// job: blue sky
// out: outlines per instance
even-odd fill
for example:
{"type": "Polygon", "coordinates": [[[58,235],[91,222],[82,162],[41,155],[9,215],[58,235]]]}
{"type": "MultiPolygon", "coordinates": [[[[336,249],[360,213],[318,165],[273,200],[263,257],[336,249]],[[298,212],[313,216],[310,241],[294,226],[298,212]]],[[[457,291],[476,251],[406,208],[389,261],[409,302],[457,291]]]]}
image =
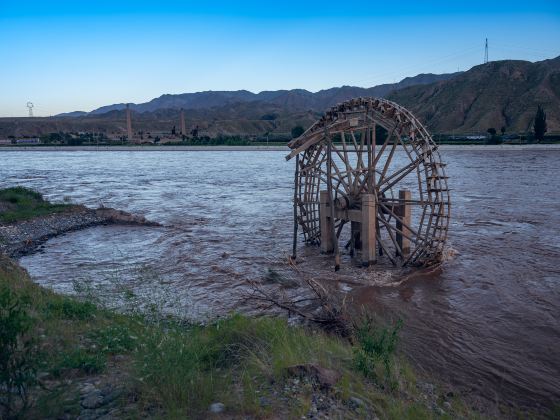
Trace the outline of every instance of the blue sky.
{"type": "Polygon", "coordinates": [[[104,1],[24,1],[0,0],[0,116],[25,116],[27,100],[35,103],[35,115],[48,115],[75,110],[90,110],[103,105],[119,102],[144,102],[165,93],[178,93],[208,90],[229,90],[246,89],[251,91],[302,88],[314,91],[340,85],[372,86],[392,82],[423,72],[441,73],[467,69],[483,61],[485,36],[489,38],[491,60],[509,59],[540,60],[560,55],[560,1],[391,1],[284,1],[280,2],[250,1],[104,1]]]}

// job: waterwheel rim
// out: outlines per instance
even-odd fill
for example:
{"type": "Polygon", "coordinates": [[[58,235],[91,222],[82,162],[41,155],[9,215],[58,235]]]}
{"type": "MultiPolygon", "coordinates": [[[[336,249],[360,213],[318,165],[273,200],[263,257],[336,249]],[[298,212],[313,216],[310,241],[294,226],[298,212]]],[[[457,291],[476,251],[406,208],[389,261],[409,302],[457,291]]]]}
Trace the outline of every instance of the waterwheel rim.
{"type": "MultiPolygon", "coordinates": [[[[377,248],[382,250],[386,260],[395,265],[428,265],[441,260],[448,233],[451,205],[446,173],[439,151],[430,134],[412,113],[394,102],[377,98],[357,98],[345,102],[332,108],[299,137],[290,142],[289,146],[292,150],[287,159],[299,154],[296,183],[296,217],[306,243],[320,245],[319,193],[326,188],[328,176],[332,181],[331,195],[340,207],[348,206],[359,211],[361,197],[368,192],[374,194],[377,201],[377,248]],[[399,246],[396,236],[405,237],[411,246],[406,254],[399,246]],[[403,203],[410,207],[410,220],[403,218],[399,211],[403,203]],[[385,140],[376,139],[376,125],[386,132],[385,140]],[[328,150],[331,150],[330,159],[331,172],[327,172],[328,150]],[[401,193],[410,190],[410,197],[401,193]]],[[[346,221],[343,217],[336,217],[335,230],[339,239],[346,221]]]]}

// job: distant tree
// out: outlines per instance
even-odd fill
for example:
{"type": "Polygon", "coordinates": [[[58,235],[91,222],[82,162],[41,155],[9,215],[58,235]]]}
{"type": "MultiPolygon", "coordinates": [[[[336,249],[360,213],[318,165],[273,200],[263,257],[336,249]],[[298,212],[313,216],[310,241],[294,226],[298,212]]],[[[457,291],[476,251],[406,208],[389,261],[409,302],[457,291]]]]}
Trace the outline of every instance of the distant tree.
{"type": "Polygon", "coordinates": [[[272,121],[276,119],[277,119],[278,115],[273,113],[269,114],[265,114],[259,118],[262,120],[268,121],[272,121]]]}
{"type": "Polygon", "coordinates": [[[484,142],[487,144],[501,144],[503,141],[503,139],[495,134],[497,134],[497,132],[495,128],[490,128],[486,131],[490,134],[491,137],[484,142]]]}
{"type": "Polygon", "coordinates": [[[504,135],[506,131],[506,127],[504,126],[502,126],[500,130],[501,132],[502,137],[504,135]]]}
{"type": "Polygon", "coordinates": [[[198,125],[194,127],[191,131],[191,135],[196,138],[198,137],[199,129],[198,125]]]}
{"type": "Polygon", "coordinates": [[[534,131],[537,142],[544,140],[544,136],[547,131],[546,114],[543,108],[539,105],[535,116],[534,123],[534,131]]]}
{"type": "Polygon", "coordinates": [[[176,136],[176,128],[174,125],[172,128],[171,134],[174,136],[176,136]]]}
{"type": "Polygon", "coordinates": [[[302,135],[304,132],[305,131],[303,127],[299,125],[294,127],[291,130],[291,134],[292,138],[296,138],[302,135]]]}

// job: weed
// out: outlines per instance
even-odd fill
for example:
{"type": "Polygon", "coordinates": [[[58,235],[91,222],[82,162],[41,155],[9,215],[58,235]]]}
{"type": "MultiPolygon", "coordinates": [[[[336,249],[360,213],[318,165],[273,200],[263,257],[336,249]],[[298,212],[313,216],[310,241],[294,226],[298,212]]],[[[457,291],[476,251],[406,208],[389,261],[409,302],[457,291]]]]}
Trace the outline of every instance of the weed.
{"type": "Polygon", "coordinates": [[[1,284],[0,291],[0,387],[5,391],[5,397],[0,397],[0,403],[3,407],[7,417],[14,411],[27,408],[28,399],[28,387],[35,382],[36,375],[37,353],[35,342],[27,335],[32,325],[32,320],[28,313],[28,304],[7,287],[1,284]],[[15,396],[19,401],[14,401],[15,396]]]}
{"type": "Polygon", "coordinates": [[[398,333],[402,326],[402,320],[399,319],[393,327],[378,327],[372,317],[366,314],[358,325],[355,326],[355,336],[357,344],[354,350],[354,364],[356,369],[372,380],[379,382],[379,375],[377,370],[379,363],[383,364],[385,381],[389,381],[392,373],[393,357],[395,352],[398,339],[398,333]]]}
{"type": "Polygon", "coordinates": [[[120,354],[129,352],[136,349],[138,345],[139,338],[131,333],[130,329],[127,325],[113,324],[115,325],[110,325],[105,328],[95,331],[90,334],[90,338],[94,341],[101,351],[106,354],[120,354]]]}
{"type": "Polygon", "coordinates": [[[106,357],[100,352],[90,352],[84,349],[76,349],[61,353],[58,358],[53,364],[50,369],[51,372],[54,377],[60,377],[67,370],[75,369],[87,374],[96,374],[104,371],[106,363],[106,357]]]}
{"type": "Polygon", "coordinates": [[[92,318],[97,311],[97,307],[93,303],[78,301],[78,300],[66,297],[60,297],[56,299],[53,299],[47,303],[45,311],[47,316],[54,318],[62,319],[85,320],[92,318]]]}

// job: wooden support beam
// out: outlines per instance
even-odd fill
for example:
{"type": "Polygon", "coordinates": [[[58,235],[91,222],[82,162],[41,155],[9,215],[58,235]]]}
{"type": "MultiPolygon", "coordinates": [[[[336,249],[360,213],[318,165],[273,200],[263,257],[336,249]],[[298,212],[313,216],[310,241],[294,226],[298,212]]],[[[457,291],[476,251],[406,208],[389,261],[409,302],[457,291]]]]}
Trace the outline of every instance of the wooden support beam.
{"type": "Polygon", "coordinates": [[[368,266],[377,262],[376,251],[376,229],[377,211],[376,198],[374,194],[364,194],[362,197],[362,212],[361,231],[362,253],[362,266],[368,266]]]}
{"type": "Polygon", "coordinates": [[[334,228],[332,218],[330,217],[329,198],[329,192],[323,189],[320,193],[320,207],[319,211],[320,223],[321,251],[323,253],[330,253],[334,251],[334,245],[333,234],[334,228]]]}
{"type": "Polygon", "coordinates": [[[396,214],[400,217],[396,219],[396,229],[397,227],[396,238],[397,242],[403,253],[403,257],[407,256],[410,252],[410,239],[408,239],[413,233],[406,227],[411,225],[411,205],[407,202],[411,200],[411,190],[399,190],[399,200],[402,204],[395,206],[396,214]]]}
{"type": "Polygon", "coordinates": [[[298,210],[298,187],[299,165],[299,154],[296,157],[295,169],[294,184],[294,192],[293,201],[294,199],[293,208],[294,223],[293,234],[293,247],[292,258],[295,262],[297,254],[297,240],[298,222],[297,217],[298,213],[297,208],[298,210]]]}

